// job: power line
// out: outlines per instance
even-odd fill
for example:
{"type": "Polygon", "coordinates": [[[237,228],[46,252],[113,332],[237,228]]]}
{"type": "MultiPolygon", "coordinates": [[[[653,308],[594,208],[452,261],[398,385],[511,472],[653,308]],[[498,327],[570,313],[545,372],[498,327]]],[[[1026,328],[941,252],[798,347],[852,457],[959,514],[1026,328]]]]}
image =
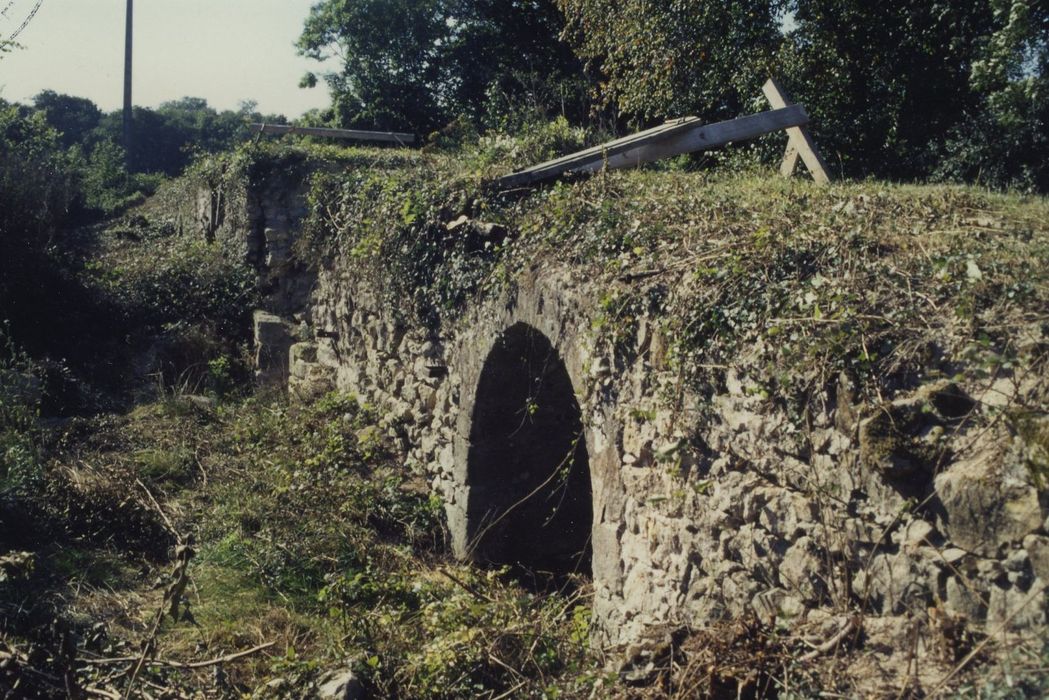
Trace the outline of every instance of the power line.
{"type": "MultiPolygon", "coordinates": [[[[37,0],[33,8],[19,27],[8,37],[7,42],[13,42],[22,32],[28,25],[37,13],[43,2],[43,0],[37,0]]],[[[6,12],[10,7],[12,3],[9,3],[7,7],[5,7],[4,12],[6,12]]]]}

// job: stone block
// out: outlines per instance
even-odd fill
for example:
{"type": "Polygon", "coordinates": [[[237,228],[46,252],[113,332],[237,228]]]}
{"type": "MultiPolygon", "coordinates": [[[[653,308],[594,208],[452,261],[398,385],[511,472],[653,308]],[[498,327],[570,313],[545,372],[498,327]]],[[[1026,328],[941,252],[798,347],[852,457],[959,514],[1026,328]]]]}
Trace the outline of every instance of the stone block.
{"type": "Polygon", "coordinates": [[[792,592],[807,602],[814,602],[819,596],[823,589],[820,577],[821,563],[816,553],[816,546],[812,538],[806,536],[800,538],[788,549],[780,563],[778,572],[782,587],[792,592]]]}
{"type": "Polygon", "coordinates": [[[914,547],[926,544],[927,540],[934,544],[938,538],[935,528],[932,524],[927,521],[920,519],[915,519],[906,523],[898,530],[893,535],[893,539],[897,544],[914,547]]]}
{"type": "Polygon", "coordinates": [[[300,342],[292,345],[290,351],[290,362],[294,364],[299,362],[304,363],[313,363],[317,362],[317,344],[310,342],[300,342]]]}
{"type": "Polygon", "coordinates": [[[285,384],[289,375],[289,355],[291,346],[294,341],[291,327],[283,319],[266,311],[256,310],[253,314],[253,322],[255,353],[255,372],[256,380],[260,385],[277,386],[285,384]]]}
{"type": "Polygon", "coordinates": [[[1049,581],[1049,537],[1042,535],[1029,535],[1023,539],[1023,546],[1027,553],[1034,575],[1042,580],[1049,581]]]}
{"type": "Polygon", "coordinates": [[[756,613],[765,623],[770,623],[774,620],[790,620],[798,617],[803,614],[806,608],[800,598],[781,588],[774,588],[760,592],[752,598],[751,605],[756,613]]]}
{"type": "Polygon", "coordinates": [[[366,696],[363,685],[359,677],[350,668],[345,670],[331,673],[323,677],[318,684],[317,696],[318,700],[363,700],[366,696]]]}
{"type": "Polygon", "coordinates": [[[853,585],[854,590],[867,592],[870,600],[884,615],[902,614],[908,610],[924,609],[931,599],[931,593],[924,573],[913,558],[904,553],[876,555],[871,559],[870,566],[856,574],[853,585]]]}
{"type": "Polygon", "coordinates": [[[991,586],[987,611],[987,628],[994,630],[1003,627],[1010,630],[1020,630],[1045,626],[1047,618],[1047,599],[1044,582],[1040,579],[1028,587],[1010,586],[991,586]]]}
{"type": "Polygon", "coordinates": [[[974,552],[992,556],[1003,543],[1022,541],[1025,536],[1040,530],[1045,517],[1037,491],[1033,486],[1003,472],[986,454],[978,453],[969,459],[957,462],[948,470],[935,478],[935,485],[942,512],[942,528],[955,545],[974,552]]]}
{"type": "Polygon", "coordinates": [[[974,590],[972,583],[951,575],[945,582],[945,603],[950,610],[960,613],[970,620],[979,623],[985,619],[987,606],[985,595],[979,590],[974,590]]]}

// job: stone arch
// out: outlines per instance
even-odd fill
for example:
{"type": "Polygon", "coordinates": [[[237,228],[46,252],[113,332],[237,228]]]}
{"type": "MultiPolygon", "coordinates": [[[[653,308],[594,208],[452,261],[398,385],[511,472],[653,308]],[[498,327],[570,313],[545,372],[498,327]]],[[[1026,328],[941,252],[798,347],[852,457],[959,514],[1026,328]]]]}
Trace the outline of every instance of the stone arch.
{"type": "Polygon", "coordinates": [[[518,321],[498,336],[482,365],[471,412],[466,467],[467,497],[465,530],[468,555],[476,561],[517,566],[557,574],[590,573],[593,502],[588,449],[581,411],[566,364],[546,335],[529,324],[518,321]]]}

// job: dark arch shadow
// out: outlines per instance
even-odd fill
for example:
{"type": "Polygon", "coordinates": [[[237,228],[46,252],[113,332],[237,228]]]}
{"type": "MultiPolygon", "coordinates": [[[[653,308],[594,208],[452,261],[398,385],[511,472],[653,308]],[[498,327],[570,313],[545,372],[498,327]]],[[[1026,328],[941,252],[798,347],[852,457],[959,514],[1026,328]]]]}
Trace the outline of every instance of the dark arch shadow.
{"type": "Polygon", "coordinates": [[[467,532],[471,555],[477,562],[510,565],[522,573],[557,584],[570,574],[590,575],[591,561],[592,496],[588,456],[580,409],[565,365],[546,336],[528,324],[517,323],[502,334],[487,357],[480,376],[472,414],[467,478],[470,489],[467,510],[467,532]]]}

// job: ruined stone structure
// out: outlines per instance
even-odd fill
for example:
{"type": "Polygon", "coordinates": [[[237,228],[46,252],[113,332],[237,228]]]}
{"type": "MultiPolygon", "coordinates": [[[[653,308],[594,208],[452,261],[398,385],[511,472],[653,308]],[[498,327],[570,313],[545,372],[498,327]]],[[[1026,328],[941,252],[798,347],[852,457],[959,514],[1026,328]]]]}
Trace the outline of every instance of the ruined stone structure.
{"type": "MultiPolygon", "coordinates": [[[[670,362],[659,318],[639,318],[626,362],[591,329],[600,312],[593,283],[569,268],[543,268],[524,273],[498,295],[472,303],[459,318],[435,330],[409,326],[389,312],[376,288],[346,260],[325,261],[316,279],[285,279],[273,289],[309,289],[297,309],[283,293],[255,322],[261,376],[307,398],[330,386],[355,393],[384,415],[382,427],[443,499],[456,553],[474,560],[593,575],[594,644],[623,646],[665,626],[694,626],[751,613],[784,621],[845,611],[861,602],[871,611],[867,631],[911,629],[904,622],[934,606],[988,631],[1043,635],[1048,617],[1044,586],[1049,580],[1049,545],[1046,495],[1024,467],[1026,444],[993,421],[971,431],[965,417],[1030,398],[1038,387],[1033,378],[1004,374],[978,386],[931,380],[915,393],[877,406],[859,406],[845,376],[811,402],[808,414],[797,420],[758,390],[762,369],[744,354],[725,370],[724,392],[702,397],[685,390],[670,362]]],[[[226,236],[254,236],[248,250],[272,280],[291,273],[283,253],[303,208],[285,200],[250,205],[256,221],[247,231],[230,228],[226,236]]],[[[1047,342],[1036,326],[1017,345],[1033,350],[1047,342]]]]}

